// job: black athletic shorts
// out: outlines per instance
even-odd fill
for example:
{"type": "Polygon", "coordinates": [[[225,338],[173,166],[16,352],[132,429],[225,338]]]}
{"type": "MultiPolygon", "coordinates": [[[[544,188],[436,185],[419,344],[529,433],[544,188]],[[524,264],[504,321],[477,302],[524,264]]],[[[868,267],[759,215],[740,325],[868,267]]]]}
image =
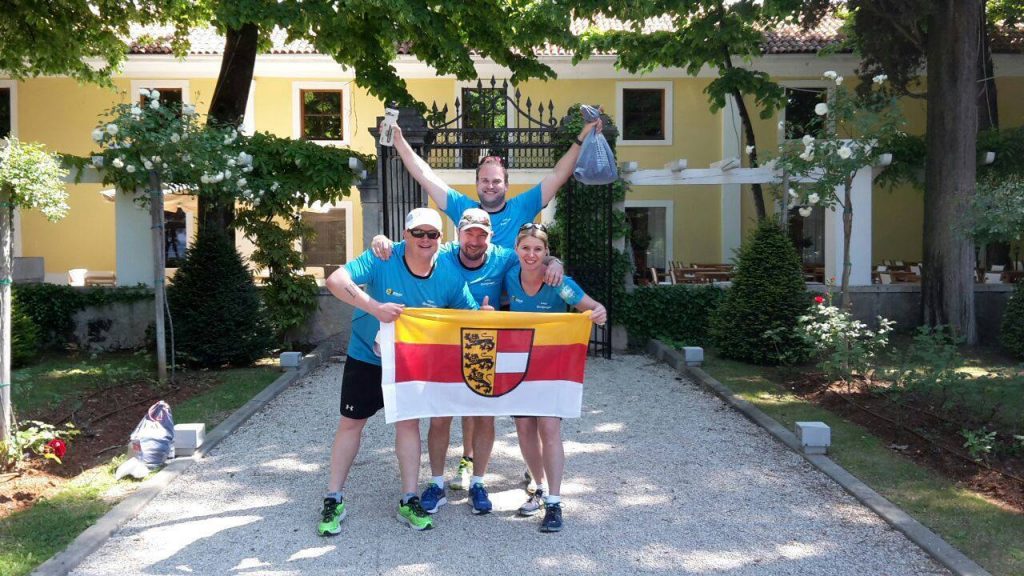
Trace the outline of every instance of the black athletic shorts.
{"type": "Polygon", "coordinates": [[[340,415],[353,419],[367,419],[384,407],[381,382],[382,378],[382,370],[381,366],[360,361],[349,356],[346,360],[342,383],[340,401],[340,415]]]}

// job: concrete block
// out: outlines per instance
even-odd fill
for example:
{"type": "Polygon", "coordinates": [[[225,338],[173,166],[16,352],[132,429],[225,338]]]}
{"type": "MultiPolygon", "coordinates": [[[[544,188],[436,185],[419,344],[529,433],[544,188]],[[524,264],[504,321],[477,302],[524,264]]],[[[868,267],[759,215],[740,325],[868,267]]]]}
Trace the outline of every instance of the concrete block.
{"type": "Polygon", "coordinates": [[[279,359],[280,367],[285,369],[294,368],[298,368],[303,357],[301,352],[281,352],[279,359]]]}
{"type": "Polygon", "coordinates": [[[694,347],[684,347],[683,349],[686,366],[691,366],[698,367],[702,366],[704,359],[704,353],[702,347],[694,347]]]}
{"type": "Polygon", "coordinates": [[[795,422],[795,432],[806,454],[826,454],[831,443],[831,431],[829,426],[822,422],[795,422]]]}
{"type": "Polygon", "coordinates": [[[176,424],[174,428],[175,433],[174,437],[175,453],[176,457],[187,456],[191,455],[202,445],[205,438],[205,423],[186,423],[184,424],[176,424]]]}

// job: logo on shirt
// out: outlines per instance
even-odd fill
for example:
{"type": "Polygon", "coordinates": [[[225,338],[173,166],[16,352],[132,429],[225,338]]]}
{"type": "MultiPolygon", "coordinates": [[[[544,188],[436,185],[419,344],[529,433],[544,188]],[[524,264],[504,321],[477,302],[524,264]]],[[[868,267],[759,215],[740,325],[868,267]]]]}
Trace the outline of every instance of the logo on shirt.
{"type": "Polygon", "coordinates": [[[385,288],[385,294],[389,296],[401,297],[404,295],[403,294],[391,288],[387,288],[386,290],[385,288]]]}
{"type": "Polygon", "coordinates": [[[574,291],[571,287],[567,285],[563,285],[560,291],[560,296],[563,300],[567,301],[571,299],[574,295],[574,291]]]}
{"type": "Polygon", "coordinates": [[[464,381],[470,389],[481,396],[492,397],[499,397],[515,389],[523,379],[527,371],[534,334],[534,329],[510,329],[465,328],[461,329],[462,348],[462,364],[464,381]]]}

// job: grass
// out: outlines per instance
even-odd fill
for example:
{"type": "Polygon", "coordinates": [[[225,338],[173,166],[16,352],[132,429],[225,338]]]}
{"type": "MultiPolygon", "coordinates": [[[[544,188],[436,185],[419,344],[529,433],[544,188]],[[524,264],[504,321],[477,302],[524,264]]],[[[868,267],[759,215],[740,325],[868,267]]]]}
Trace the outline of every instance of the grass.
{"type": "Polygon", "coordinates": [[[992,503],[974,493],[957,487],[948,479],[888,449],[886,441],[874,436],[867,430],[788,392],[781,384],[784,380],[781,370],[726,360],[707,354],[705,370],[743,399],[747,400],[789,429],[799,420],[825,421],[833,428],[830,455],[834,460],[992,573],[998,575],[1024,575],[1024,515],[992,503]]]}
{"type": "MultiPolygon", "coordinates": [[[[115,483],[109,463],[83,472],[50,497],[41,500],[31,507],[0,520],[0,574],[7,576],[20,576],[28,573],[63,548],[116,504],[103,496],[115,483]]],[[[150,358],[144,355],[122,354],[105,354],[100,356],[68,359],[54,356],[45,358],[37,364],[15,372],[14,382],[23,384],[15,387],[14,403],[20,410],[29,411],[60,400],[66,395],[80,395],[101,386],[114,384],[120,379],[150,378],[154,372],[150,358]]],[[[216,373],[217,383],[213,388],[174,407],[173,416],[176,422],[204,422],[209,429],[219,423],[277,378],[281,373],[271,368],[272,360],[259,362],[257,367],[225,370],[216,373]]],[[[121,480],[122,485],[133,481],[121,480]]]]}

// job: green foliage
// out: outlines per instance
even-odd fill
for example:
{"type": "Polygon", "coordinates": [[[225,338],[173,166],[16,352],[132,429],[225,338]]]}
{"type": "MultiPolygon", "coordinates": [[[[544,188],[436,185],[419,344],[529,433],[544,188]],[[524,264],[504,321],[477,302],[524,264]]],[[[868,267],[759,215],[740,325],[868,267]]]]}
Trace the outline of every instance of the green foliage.
{"type": "Polygon", "coordinates": [[[818,358],[818,367],[829,376],[830,380],[839,379],[849,383],[855,375],[865,376],[874,368],[876,355],[888,345],[888,336],[895,323],[878,316],[879,330],[871,330],[863,323],[855,319],[849,311],[840,309],[832,304],[832,294],[830,290],[825,297],[817,296],[809,314],[800,317],[797,329],[807,346],[818,358]]]}
{"type": "Polygon", "coordinates": [[[1010,298],[1004,311],[1001,328],[1001,345],[1016,358],[1024,359],[1024,282],[1018,282],[1014,291],[1010,298]]]}
{"type": "Polygon", "coordinates": [[[16,428],[8,442],[0,441],[0,471],[6,471],[14,468],[30,455],[38,456],[61,463],[60,455],[56,454],[51,445],[54,440],[65,442],[80,433],[71,423],[66,424],[63,429],[58,429],[52,425],[36,421],[27,421],[16,428]]]}
{"type": "Polygon", "coordinates": [[[965,440],[963,447],[967,449],[969,456],[976,461],[987,460],[993,449],[997,434],[995,431],[988,431],[985,429],[974,430],[962,429],[961,434],[965,440]]]}
{"type": "Polygon", "coordinates": [[[11,342],[11,368],[17,368],[28,364],[37,356],[40,350],[40,342],[39,329],[30,316],[23,311],[16,299],[12,299],[11,342]]]}
{"type": "Polygon", "coordinates": [[[806,354],[805,344],[796,331],[797,319],[808,310],[801,262],[792,243],[775,220],[768,219],[761,222],[753,233],[745,239],[738,253],[732,284],[724,300],[712,316],[711,334],[717,349],[722,356],[759,364],[777,364],[790,361],[806,354]]]}
{"type": "Polygon", "coordinates": [[[266,310],[253,283],[251,275],[231,241],[221,232],[211,227],[204,227],[186,253],[185,261],[179,269],[167,294],[173,323],[174,337],[177,357],[189,365],[204,367],[217,367],[225,365],[244,366],[265,355],[271,347],[272,330],[266,317],[266,310]]]}
{"type": "Polygon", "coordinates": [[[619,320],[627,329],[632,342],[641,346],[651,338],[680,343],[687,346],[703,346],[708,343],[710,318],[725,296],[725,291],[715,286],[682,285],[660,286],[639,286],[630,294],[626,295],[619,311],[619,320]]]}
{"type": "Polygon", "coordinates": [[[79,288],[55,284],[42,283],[38,284],[19,284],[12,286],[16,300],[20,302],[25,313],[29,315],[39,329],[39,334],[43,347],[61,347],[69,341],[74,327],[73,317],[75,313],[88,307],[102,306],[120,302],[129,303],[153,298],[153,290],[143,287],[114,287],[79,288]]]}
{"type": "Polygon", "coordinates": [[[1024,232],[1024,172],[1002,177],[990,174],[978,181],[975,194],[972,199],[966,232],[980,245],[1019,240],[1024,232]]]}
{"type": "Polygon", "coordinates": [[[63,169],[57,156],[46,152],[42,144],[22,143],[15,138],[6,138],[0,141],[0,191],[11,196],[2,207],[13,213],[13,208],[38,209],[49,221],[56,221],[65,217],[69,209],[67,203],[68,194],[63,179],[68,173],[63,169]]]}

